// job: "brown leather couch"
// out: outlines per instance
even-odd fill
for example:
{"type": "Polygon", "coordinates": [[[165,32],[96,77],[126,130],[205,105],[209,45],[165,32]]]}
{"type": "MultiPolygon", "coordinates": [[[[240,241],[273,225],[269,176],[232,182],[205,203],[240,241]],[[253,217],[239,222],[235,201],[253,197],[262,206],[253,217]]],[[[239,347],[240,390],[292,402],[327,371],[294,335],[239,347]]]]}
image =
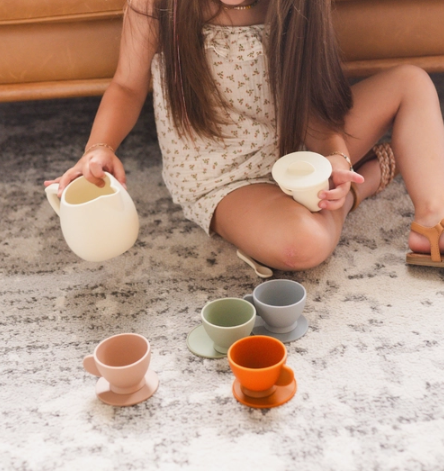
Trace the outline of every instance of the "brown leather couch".
{"type": "MultiPolygon", "coordinates": [[[[102,94],[110,80],[116,67],[123,8],[126,0],[0,0],[0,101],[11,101],[97,95],[102,94]]],[[[344,58],[344,68],[350,76],[364,76],[394,65],[404,63],[416,64],[429,72],[444,72],[444,0],[334,0],[334,21],[344,58]]]]}
{"type": "Polygon", "coordinates": [[[344,68],[350,76],[366,76],[398,64],[414,64],[430,72],[444,72],[444,0],[335,0],[334,22],[345,63],[344,68]]]}
{"type": "Polygon", "coordinates": [[[123,9],[126,0],[0,0],[0,101],[10,101],[96,95],[102,94],[114,73],[117,62],[123,9]]]}

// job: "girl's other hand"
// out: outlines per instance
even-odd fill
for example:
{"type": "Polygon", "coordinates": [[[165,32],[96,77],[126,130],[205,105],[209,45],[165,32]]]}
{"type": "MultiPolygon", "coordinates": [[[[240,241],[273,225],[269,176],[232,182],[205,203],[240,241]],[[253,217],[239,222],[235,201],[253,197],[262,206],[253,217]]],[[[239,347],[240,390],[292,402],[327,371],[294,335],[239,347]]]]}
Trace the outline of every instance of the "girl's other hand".
{"type": "Polygon", "coordinates": [[[343,168],[348,166],[345,160],[339,156],[339,159],[328,157],[332,165],[333,169],[330,179],[331,187],[328,191],[321,191],[318,196],[322,200],[318,203],[320,208],[330,210],[335,210],[341,208],[345,203],[347,195],[350,190],[351,181],[358,184],[364,183],[364,177],[356,172],[343,168]]]}
{"type": "Polygon", "coordinates": [[[54,183],[59,183],[58,196],[61,197],[63,191],[70,182],[82,175],[90,182],[100,187],[104,186],[105,171],[111,173],[126,189],[126,178],[123,165],[117,156],[109,149],[102,147],[93,150],[82,156],[75,166],[66,171],[62,176],[52,180],[44,181],[45,188],[54,183]]]}

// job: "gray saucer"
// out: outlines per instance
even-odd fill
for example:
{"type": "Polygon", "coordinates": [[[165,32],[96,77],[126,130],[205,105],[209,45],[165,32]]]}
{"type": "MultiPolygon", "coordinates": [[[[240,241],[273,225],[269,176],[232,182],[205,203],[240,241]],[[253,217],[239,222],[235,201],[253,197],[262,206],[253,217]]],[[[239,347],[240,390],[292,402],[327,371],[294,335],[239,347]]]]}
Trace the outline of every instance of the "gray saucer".
{"type": "Polygon", "coordinates": [[[287,343],[296,340],[300,338],[307,332],[308,328],[308,321],[302,314],[298,320],[296,328],[289,332],[285,333],[275,333],[270,331],[265,327],[263,319],[259,316],[256,317],[255,326],[252,331],[253,335],[264,335],[276,338],[277,339],[284,343],[287,343]]]}

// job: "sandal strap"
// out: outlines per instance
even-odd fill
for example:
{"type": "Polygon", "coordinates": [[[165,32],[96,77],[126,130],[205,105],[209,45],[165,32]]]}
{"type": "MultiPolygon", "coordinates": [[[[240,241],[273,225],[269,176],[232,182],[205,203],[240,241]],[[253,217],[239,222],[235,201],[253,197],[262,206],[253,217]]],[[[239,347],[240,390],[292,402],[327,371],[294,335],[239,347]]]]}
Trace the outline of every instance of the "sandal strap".
{"type": "Polygon", "coordinates": [[[444,219],[433,227],[429,227],[423,226],[413,221],[411,224],[411,229],[416,232],[424,236],[429,240],[431,247],[431,260],[434,262],[438,262],[442,261],[441,255],[439,247],[439,240],[441,235],[444,230],[444,219]]]}
{"type": "Polygon", "coordinates": [[[396,175],[396,163],[394,154],[392,149],[390,143],[386,142],[381,144],[375,145],[372,149],[379,163],[381,171],[381,177],[380,184],[376,193],[376,194],[384,190],[393,180],[396,175]]]}

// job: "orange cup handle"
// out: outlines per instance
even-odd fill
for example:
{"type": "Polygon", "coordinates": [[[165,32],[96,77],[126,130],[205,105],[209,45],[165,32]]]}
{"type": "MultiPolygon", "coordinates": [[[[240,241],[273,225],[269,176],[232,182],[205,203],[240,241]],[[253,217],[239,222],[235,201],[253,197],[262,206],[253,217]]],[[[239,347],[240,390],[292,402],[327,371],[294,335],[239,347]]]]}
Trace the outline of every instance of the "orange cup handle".
{"type": "Polygon", "coordinates": [[[276,383],[277,386],[286,386],[290,384],[294,379],[294,373],[292,369],[286,365],[283,365],[280,375],[276,383]]]}
{"type": "Polygon", "coordinates": [[[87,355],[83,360],[83,366],[86,371],[91,374],[97,376],[102,376],[97,368],[93,355],[87,355]]]}

